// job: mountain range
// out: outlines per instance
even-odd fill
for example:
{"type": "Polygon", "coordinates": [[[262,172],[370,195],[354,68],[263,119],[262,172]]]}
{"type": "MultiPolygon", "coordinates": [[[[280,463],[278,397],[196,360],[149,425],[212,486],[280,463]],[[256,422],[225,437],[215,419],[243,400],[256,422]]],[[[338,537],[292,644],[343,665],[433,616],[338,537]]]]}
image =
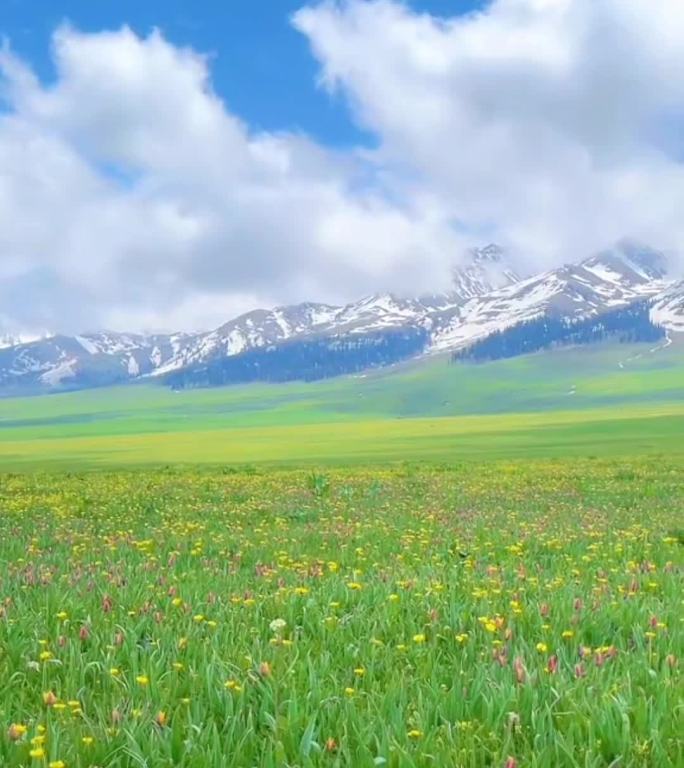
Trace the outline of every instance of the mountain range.
{"type": "MultiPolygon", "coordinates": [[[[404,359],[439,353],[457,354],[483,340],[514,328],[518,337],[529,327],[539,333],[539,321],[562,322],[564,328],[596,317],[599,328],[603,316],[646,301],[648,320],[668,333],[684,332],[684,282],[673,279],[663,253],[626,241],[603,253],[539,274],[527,275],[495,244],[471,251],[463,264],[454,270],[452,284],[443,293],[411,298],[378,293],[342,307],[310,302],[268,310],[258,309],[231,320],[212,331],[196,333],[144,334],[101,331],[70,336],[57,334],[29,340],[0,335],[0,393],[5,394],[38,393],[109,385],[151,379],[176,387],[206,386],[259,380],[282,381],[295,378],[314,379],[392,364],[404,359]]],[[[620,323],[642,322],[644,313],[631,312],[621,316],[620,323]]],[[[576,340],[578,334],[565,333],[576,340]]]]}

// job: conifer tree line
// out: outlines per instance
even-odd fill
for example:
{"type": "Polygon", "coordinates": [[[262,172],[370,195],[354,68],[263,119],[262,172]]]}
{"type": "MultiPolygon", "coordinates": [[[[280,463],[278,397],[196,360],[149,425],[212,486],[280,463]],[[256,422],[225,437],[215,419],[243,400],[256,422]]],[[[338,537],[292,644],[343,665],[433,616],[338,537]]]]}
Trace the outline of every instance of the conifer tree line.
{"type": "Polygon", "coordinates": [[[464,349],[454,352],[452,360],[486,361],[513,357],[538,351],[555,346],[590,344],[608,340],[620,343],[655,342],[665,337],[665,330],[651,321],[650,314],[650,301],[638,301],[626,307],[613,310],[591,318],[576,320],[543,316],[496,332],[464,349]]]}
{"type": "Polygon", "coordinates": [[[293,341],[252,350],[203,365],[175,372],[167,376],[166,381],[173,388],[205,387],[258,381],[271,382],[283,382],[293,380],[311,381],[388,365],[417,355],[424,351],[429,341],[429,334],[424,328],[411,328],[365,334],[354,334],[301,341],[293,341]]]}

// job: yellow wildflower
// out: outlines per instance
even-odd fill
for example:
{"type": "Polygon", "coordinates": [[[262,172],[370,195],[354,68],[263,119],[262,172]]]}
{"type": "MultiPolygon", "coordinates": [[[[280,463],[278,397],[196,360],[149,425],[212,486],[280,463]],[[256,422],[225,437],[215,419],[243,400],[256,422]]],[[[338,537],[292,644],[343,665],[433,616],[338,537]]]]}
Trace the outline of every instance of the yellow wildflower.
{"type": "Polygon", "coordinates": [[[26,733],[28,729],[26,725],[18,723],[14,723],[9,726],[8,731],[8,738],[12,741],[16,741],[22,738],[26,733]]]}

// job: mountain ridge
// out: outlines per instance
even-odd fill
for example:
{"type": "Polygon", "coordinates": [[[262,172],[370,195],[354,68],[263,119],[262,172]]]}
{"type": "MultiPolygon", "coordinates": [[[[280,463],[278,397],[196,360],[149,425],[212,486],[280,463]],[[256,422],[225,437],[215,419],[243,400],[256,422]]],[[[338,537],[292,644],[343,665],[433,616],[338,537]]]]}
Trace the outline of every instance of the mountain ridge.
{"type": "Polygon", "coordinates": [[[369,367],[397,362],[396,354],[417,356],[446,352],[453,353],[505,329],[545,317],[567,321],[581,320],[644,300],[650,302],[653,321],[673,332],[684,331],[684,280],[678,283],[669,277],[666,260],[662,253],[624,241],[614,248],[536,275],[526,275],[496,244],[471,250],[465,263],[453,270],[452,283],[443,293],[413,298],[379,293],[342,306],[311,302],[247,312],[208,332],[157,334],[99,331],[68,336],[64,334],[0,347],[0,391],[42,392],[124,383],[149,377],[163,382],[205,380],[211,371],[223,383],[231,383],[216,372],[231,370],[238,376],[259,380],[259,371],[268,369],[279,380],[273,361],[279,359],[290,377],[297,373],[291,359],[286,365],[283,350],[299,355],[305,370],[342,373],[363,370],[364,360],[369,367]],[[387,335],[399,332],[420,342],[397,344],[387,335]],[[334,355],[345,357],[347,368],[338,366],[334,355]],[[249,373],[237,362],[239,358],[250,365],[249,373]],[[229,367],[221,362],[231,359],[229,367]]]}

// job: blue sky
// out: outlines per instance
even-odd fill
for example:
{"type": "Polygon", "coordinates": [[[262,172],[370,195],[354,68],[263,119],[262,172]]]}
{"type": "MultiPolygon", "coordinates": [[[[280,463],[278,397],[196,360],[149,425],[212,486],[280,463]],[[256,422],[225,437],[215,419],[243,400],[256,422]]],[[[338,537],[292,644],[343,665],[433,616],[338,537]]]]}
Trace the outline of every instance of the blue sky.
{"type": "MultiPolygon", "coordinates": [[[[293,28],[289,21],[291,14],[307,3],[301,0],[124,0],[0,0],[0,33],[10,39],[13,48],[47,81],[52,75],[49,47],[53,30],[66,20],[83,32],[94,32],[129,25],[142,36],[157,26],[167,39],[177,45],[188,45],[201,52],[213,54],[211,68],[214,86],[232,111],[243,118],[253,130],[300,130],[330,145],[345,146],[368,139],[350,120],[350,114],[340,98],[333,98],[316,87],[318,66],[311,55],[306,39],[293,28]]],[[[444,17],[469,12],[483,3],[474,0],[411,0],[405,4],[414,10],[444,17]]]]}

